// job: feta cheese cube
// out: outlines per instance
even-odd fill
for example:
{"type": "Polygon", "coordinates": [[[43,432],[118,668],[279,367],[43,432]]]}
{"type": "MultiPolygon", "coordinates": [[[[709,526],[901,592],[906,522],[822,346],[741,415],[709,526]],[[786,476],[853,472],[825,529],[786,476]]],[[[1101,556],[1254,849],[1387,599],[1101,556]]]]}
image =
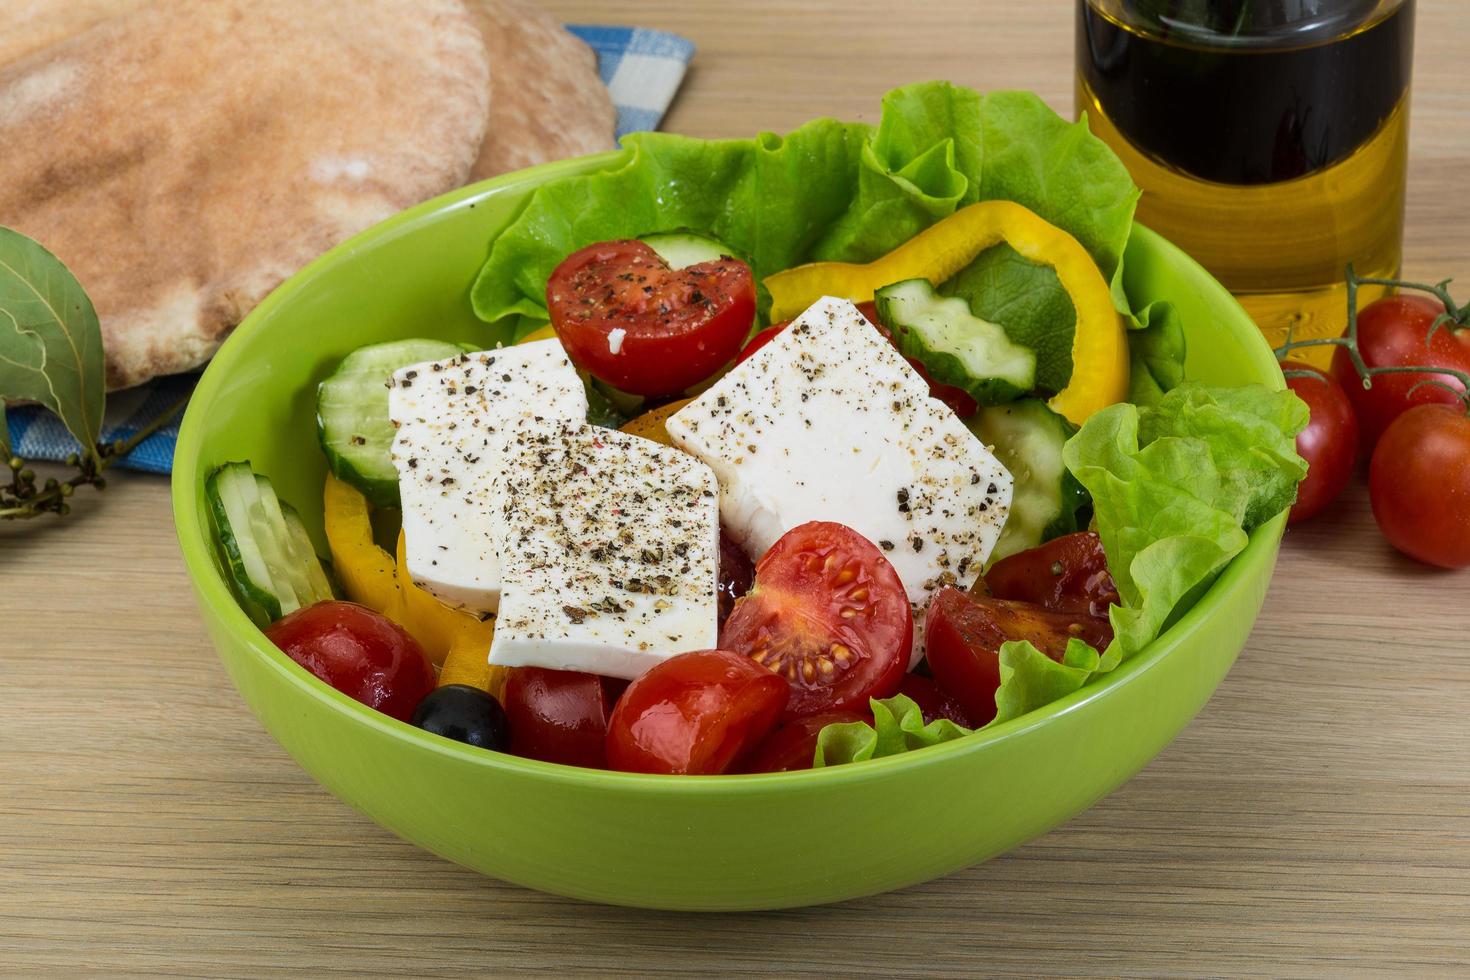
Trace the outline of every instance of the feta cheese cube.
{"type": "Polygon", "coordinates": [[[494,612],[499,605],[500,565],[493,543],[500,511],[492,480],[502,467],[501,457],[515,431],[536,419],[585,422],[588,408],[584,385],[556,339],[410,366],[396,372],[390,383],[389,411],[396,430],[391,453],[399,478],[407,568],[416,583],[447,603],[480,612],[494,612]]]}
{"type": "Polygon", "coordinates": [[[522,427],[504,460],[499,480],[501,603],[489,657],[492,664],[584,671],[632,679],[673,654],[716,647],[719,534],[718,485],[711,468],[679,450],[615,430],[544,422],[522,427]]]}
{"type": "Polygon", "coordinates": [[[848,300],[820,299],[780,335],[668,420],[666,427],[675,444],[710,464],[719,479],[724,526],[757,559],[787,530],[814,519],[845,523],[878,545],[896,569],[915,608],[916,628],[931,591],[947,583],[966,587],[976,579],[997,540],[1010,506],[1013,482],[1010,474],[949,408],[929,396],[927,383],[848,300]]]}

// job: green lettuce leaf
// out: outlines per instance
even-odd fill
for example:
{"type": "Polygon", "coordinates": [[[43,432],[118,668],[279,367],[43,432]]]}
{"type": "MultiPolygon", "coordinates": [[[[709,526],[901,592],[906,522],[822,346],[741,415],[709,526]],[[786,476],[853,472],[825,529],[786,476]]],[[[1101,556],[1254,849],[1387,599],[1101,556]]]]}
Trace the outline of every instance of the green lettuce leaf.
{"type": "Polygon", "coordinates": [[[920,707],[907,696],[897,695],[887,699],[870,699],[870,705],[874,718],[874,726],[859,722],[832,724],[824,727],[818,736],[814,764],[817,768],[888,756],[948,741],[970,734],[971,730],[941,718],[925,725],[920,707]]]}
{"type": "Polygon", "coordinates": [[[1082,640],[1074,638],[1069,641],[1061,662],[1052,660],[1027,641],[1010,641],[1002,645],[1000,652],[1000,669],[1001,683],[996,693],[997,714],[991,725],[1018,717],[1075,691],[1099,672],[1102,660],[1098,652],[1082,640]]]}
{"type": "Polygon", "coordinates": [[[1156,405],[1163,395],[1183,382],[1187,345],[1182,319],[1168,301],[1157,301],[1137,313],[1135,319],[1139,328],[1128,333],[1130,357],[1130,386],[1127,401],[1144,406],[1156,405]]]}
{"type": "Polygon", "coordinates": [[[1165,394],[1153,408],[1120,403],[1094,414],[1063,448],[1066,465],[1092,495],[1097,526],[1123,605],[1110,610],[1116,637],[1103,661],[1121,661],[1151,641],[1204,590],[1223,567],[1246,546],[1250,529],[1291,504],[1306,465],[1294,451],[1294,437],[1306,424],[1305,406],[1292,393],[1255,386],[1219,389],[1188,382],[1165,394]]]}

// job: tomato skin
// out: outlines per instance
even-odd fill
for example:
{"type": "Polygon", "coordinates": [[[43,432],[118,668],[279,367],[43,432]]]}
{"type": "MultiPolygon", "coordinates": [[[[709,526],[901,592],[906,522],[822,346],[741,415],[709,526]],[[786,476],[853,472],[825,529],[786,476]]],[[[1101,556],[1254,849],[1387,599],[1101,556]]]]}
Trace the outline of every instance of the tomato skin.
{"type": "Polygon", "coordinates": [[[606,768],[605,739],[613,709],[625,685],[622,681],[584,672],[522,667],[511,670],[505,686],[503,705],[510,727],[510,753],[527,758],[589,768],[606,768]]]}
{"type": "Polygon", "coordinates": [[[785,533],[757,563],[754,588],[736,606],[720,633],[720,647],[748,656],[783,676],[791,684],[786,719],[829,711],[864,708],[870,697],[885,698],[896,692],[907,669],[912,645],[912,609],[898,574],[876,546],[850,528],[833,522],[808,522],[785,533]]]}
{"type": "Polygon", "coordinates": [[[611,768],[623,771],[662,774],[720,774],[731,770],[775,728],[788,695],[786,680],[743,656],[718,649],[679,654],[655,666],[631,683],[612,714],[606,740],[606,757],[611,768]]]}
{"type": "Polygon", "coordinates": [[[369,608],[352,602],[329,600],[290,613],[272,624],[264,634],[292,660],[335,689],[372,708],[401,721],[410,721],[420,701],[435,689],[435,672],[416,640],[401,626],[369,608]]]}
{"type": "MultiPolygon", "coordinates": [[[[978,405],[970,395],[961,388],[940,383],[932,378],[918,359],[905,357],[908,362],[929,386],[931,396],[947,405],[962,418],[968,418],[978,412],[978,405]]],[[[790,320],[771,325],[756,334],[740,352],[736,360],[737,364],[747,359],[773,340],[790,324],[790,320]]],[[[856,304],[859,310],[872,325],[888,340],[896,346],[892,333],[880,323],[875,303],[870,302],[856,304]]]]}
{"type": "Polygon", "coordinates": [[[905,676],[897,693],[908,697],[918,705],[926,725],[940,718],[947,719],[963,727],[970,728],[976,727],[957,700],[930,678],[918,674],[910,673],[905,676]]]}
{"type": "Polygon", "coordinates": [[[975,588],[1001,599],[1029,602],[1055,611],[1107,617],[1109,605],[1121,605],[1121,600],[1107,565],[1106,555],[1097,532],[1085,531],[1062,536],[997,561],[975,588]]]}
{"type": "Polygon", "coordinates": [[[1101,652],[1112,640],[1112,628],[1107,620],[1084,614],[1056,612],[1028,603],[971,595],[952,587],[943,587],[933,596],[926,617],[926,656],[937,683],[951,695],[977,727],[994,719],[997,709],[993,698],[1000,684],[999,648],[1008,640],[1029,640],[1041,653],[1060,662],[1069,639],[1077,637],[1101,652]]]}
{"type": "MultiPolygon", "coordinates": [[[[1424,366],[1448,368],[1470,373],[1470,330],[1454,331],[1445,326],[1428,335],[1434,321],[1445,309],[1435,298],[1414,294],[1401,294],[1378,300],[1358,312],[1358,347],[1364,362],[1368,368],[1388,366],[1424,366]]],[[[1424,385],[1409,393],[1420,381],[1433,378],[1461,392],[1465,387],[1451,375],[1415,372],[1373,376],[1371,389],[1364,389],[1347,349],[1339,347],[1334,352],[1330,371],[1348,397],[1359,423],[1364,453],[1369,453],[1392,421],[1411,406],[1421,404],[1453,404],[1456,399],[1451,392],[1433,385],[1424,385]]]]}
{"type": "Polygon", "coordinates": [[[742,363],[772,341],[792,322],[787,320],[772,325],[758,332],[749,340],[736,357],[735,364],[742,363]]]}
{"type": "Polygon", "coordinates": [[[724,625],[738,600],[746,595],[752,587],[754,579],[754,566],[742,548],[721,528],[719,543],[719,573],[717,589],[717,621],[720,627],[724,625]]]}
{"type": "Polygon", "coordinates": [[[674,395],[712,375],[738,352],[755,317],[756,291],[750,267],[737,259],[725,258],[673,271],[651,247],[634,239],[593,244],[568,256],[552,273],[547,283],[547,308],[554,328],[573,364],[622,391],[650,397],[674,395]],[[624,331],[615,342],[613,330],[624,331]]]}
{"type": "Polygon", "coordinates": [[[861,711],[837,711],[799,718],[780,726],[759,743],[742,765],[741,772],[760,773],[806,770],[813,767],[816,743],[821,730],[830,724],[857,722],[873,723],[872,714],[861,711]]]}
{"type": "Polygon", "coordinates": [[[1348,396],[1336,380],[1325,372],[1303,362],[1289,361],[1282,364],[1283,370],[1310,372],[1310,377],[1288,376],[1285,383],[1306,404],[1310,414],[1309,425],[1296,437],[1296,450],[1308,464],[1308,473],[1298,488],[1298,497],[1289,514],[1289,523],[1295,523],[1313,518],[1339,496],[1352,475],[1358,456],[1360,437],[1357,419],[1348,396]]]}
{"type": "Polygon", "coordinates": [[[1373,514],[1383,534],[1395,548],[1421,562],[1451,569],[1470,567],[1470,420],[1463,408],[1441,405],[1418,405],[1403,413],[1390,425],[1378,443],[1370,462],[1369,491],[1373,514]]]}

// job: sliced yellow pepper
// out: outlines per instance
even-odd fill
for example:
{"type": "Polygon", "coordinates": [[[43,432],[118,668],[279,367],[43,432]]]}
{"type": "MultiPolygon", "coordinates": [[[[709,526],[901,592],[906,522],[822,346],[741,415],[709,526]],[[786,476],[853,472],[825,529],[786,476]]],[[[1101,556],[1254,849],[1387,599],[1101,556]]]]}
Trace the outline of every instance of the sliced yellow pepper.
{"type": "Polygon", "coordinates": [[[642,437],[667,446],[673,445],[665,424],[669,417],[690,403],[693,399],[681,399],[643,413],[622,426],[621,431],[642,437]]]}
{"type": "MultiPolygon", "coordinates": [[[[415,585],[407,570],[403,535],[400,531],[396,560],[374,542],[368,502],[356,489],[328,473],[324,490],[324,524],[336,574],[348,598],[376,610],[399,624],[415,638],[434,665],[444,664],[452,652],[465,664],[475,655],[485,662],[493,632],[493,622],[482,622],[473,614],[447,606],[431,594],[415,585]]],[[[486,679],[474,686],[492,683],[488,674],[478,675],[486,679]]],[[[463,680],[451,680],[446,683],[467,683],[463,680]]]]}
{"type": "Polygon", "coordinates": [[[545,340],[557,339],[557,335],[553,327],[548,323],[529,334],[516,343],[520,344],[529,343],[545,340]]]}
{"type": "Polygon", "coordinates": [[[1068,385],[1048,402],[1051,408],[1079,426],[1095,411],[1126,398],[1129,378],[1129,357],[1124,325],[1114,306],[1108,284],[1088,252],[1076,239],[1016,202],[996,200],[969,205],[937,223],[888,254],[866,264],[825,262],[803,265],[770,276],[763,281],[772,298],[771,320],[793,319],[823,295],[870,302],[878,288],[908,279],[926,278],[936,287],[965,268],[983,251],[1004,241],[1029,261],[1052,267],[1077,311],[1072,353],[1074,369],[1068,385]]]}

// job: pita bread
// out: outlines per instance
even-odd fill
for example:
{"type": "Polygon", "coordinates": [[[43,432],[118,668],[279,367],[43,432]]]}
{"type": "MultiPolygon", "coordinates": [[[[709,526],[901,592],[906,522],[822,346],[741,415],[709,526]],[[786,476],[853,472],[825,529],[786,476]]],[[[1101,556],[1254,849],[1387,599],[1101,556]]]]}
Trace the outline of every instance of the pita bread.
{"type": "Polygon", "coordinates": [[[147,0],[9,0],[4,4],[5,27],[0,33],[0,66],[14,61],[32,52],[69,38],[107,19],[143,5],[147,0]]]}
{"type": "Polygon", "coordinates": [[[157,0],[0,67],[0,223],[32,235],[64,260],[88,290],[101,316],[110,388],[202,365],[239,320],[275,286],[326,249],[398,211],[464,183],[480,150],[489,114],[489,64],[480,30],[458,0],[157,0]]]}
{"type": "Polygon", "coordinates": [[[493,95],[485,140],[470,174],[474,181],[530,166],[614,148],[616,112],[606,87],[601,83],[595,53],[541,8],[526,0],[471,0],[471,9],[481,29],[493,71],[493,95]]]}

